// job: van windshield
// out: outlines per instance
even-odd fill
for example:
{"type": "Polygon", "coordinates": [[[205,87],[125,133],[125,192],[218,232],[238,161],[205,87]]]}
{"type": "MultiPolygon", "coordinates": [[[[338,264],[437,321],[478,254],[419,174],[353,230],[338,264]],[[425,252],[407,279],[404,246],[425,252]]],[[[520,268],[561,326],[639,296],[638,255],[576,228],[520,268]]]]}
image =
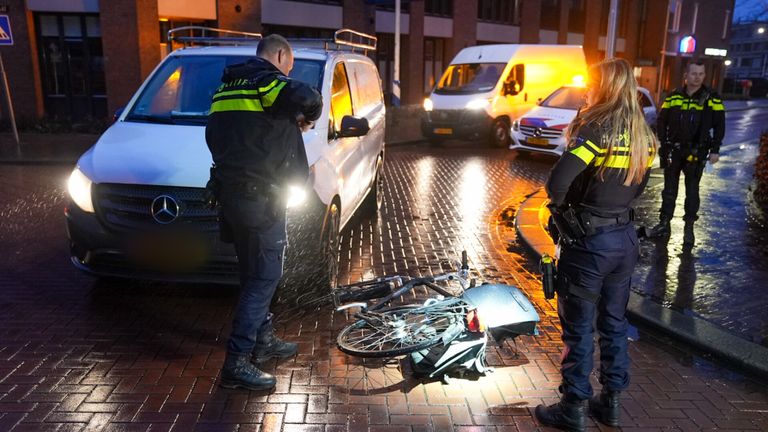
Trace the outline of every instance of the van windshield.
{"type": "Polygon", "coordinates": [[[582,87],[561,87],[545,99],[540,106],[564,109],[577,110],[583,106],[585,102],[586,88],[582,87]]]}
{"type": "Polygon", "coordinates": [[[453,64],[448,67],[439,82],[435,90],[436,94],[462,94],[486,92],[492,90],[497,83],[506,65],[505,63],[473,63],[469,64],[453,64]]]}
{"type": "MultiPolygon", "coordinates": [[[[154,75],[134,105],[126,120],[130,121],[173,124],[205,125],[214,93],[221,83],[221,77],[225,67],[247,61],[253,57],[237,56],[184,55],[169,58],[154,75]]],[[[290,77],[319,88],[322,78],[323,62],[310,60],[296,59],[290,77]]]]}

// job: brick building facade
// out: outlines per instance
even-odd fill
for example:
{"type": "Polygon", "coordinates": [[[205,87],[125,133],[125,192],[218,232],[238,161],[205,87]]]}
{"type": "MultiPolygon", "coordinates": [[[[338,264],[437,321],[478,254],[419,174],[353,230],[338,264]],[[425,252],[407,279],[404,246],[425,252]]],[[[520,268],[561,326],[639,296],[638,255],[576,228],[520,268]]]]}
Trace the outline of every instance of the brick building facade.
{"type": "MultiPolygon", "coordinates": [[[[336,29],[344,27],[375,34],[379,39],[379,48],[375,55],[387,92],[391,87],[394,51],[394,2],[364,0],[129,0],[8,0],[8,13],[12,23],[15,45],[0,47],[7,69],[18,118],[38,118],[45,115],[75,118],[108,116],[124,104],[165,53],[165,31],[176,26],[195,24],[252,32],[274,32],[297,37],[328,37],[336,29]]],[[[599,61],[604,55],[609,0],[404,0],[401,24],[401,78],[403,103],[418,104],[456,53],[465,46],[492,43],[575,44],[583,46],[589,63],[599,61]]],[[[619,0],[616,54],[634,63],[640,83],[655,92],[661,57],[660,50],[665,52],[661,90],[678,85],[688,57],[702,56],[705,48],[728,48],[727,36],[734,0],[619,0]],[[681,55],[675,47],[684,35],[694,35],[699,43],[694,53],[681,55]],[[667,26],[667,47],[663,50],[665,22],[667,26]]],[[[722,58],[710,58],[707,65],[711,82],[717,84],[723,72],[722,58]]]]}

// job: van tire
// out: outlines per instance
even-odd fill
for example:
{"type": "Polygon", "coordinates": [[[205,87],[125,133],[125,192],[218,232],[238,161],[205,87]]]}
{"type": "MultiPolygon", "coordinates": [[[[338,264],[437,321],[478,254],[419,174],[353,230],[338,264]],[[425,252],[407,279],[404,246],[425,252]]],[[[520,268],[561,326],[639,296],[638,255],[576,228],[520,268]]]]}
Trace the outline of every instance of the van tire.
{"type": "Polygon", "coordinates": [[[326,293],[336,287],[339,267],[340,243],[340,209],[335,201],[328,206],[319,245],[320,259],[318,265],[317,274],[318,288],[324,289],[326,293]]]}
{"type": "Polygon", "coordinates": [[[490,133],[489,141],[492,147],[499,148],[505,148],[509,146],[510,140],[510,126],[509,121],[505,118],[499,118],[494,120],[490,133]]]}
{"type": "Polygon", "coordinates": [[[382,171],[383,162],[381,157],[379,156],[376,163],[376,168],[374,178],[369,191],[361,205],[362,214],[366,216],[377,216],[383,201],[383,192],[382,188],[383,184],[382,171]]]}

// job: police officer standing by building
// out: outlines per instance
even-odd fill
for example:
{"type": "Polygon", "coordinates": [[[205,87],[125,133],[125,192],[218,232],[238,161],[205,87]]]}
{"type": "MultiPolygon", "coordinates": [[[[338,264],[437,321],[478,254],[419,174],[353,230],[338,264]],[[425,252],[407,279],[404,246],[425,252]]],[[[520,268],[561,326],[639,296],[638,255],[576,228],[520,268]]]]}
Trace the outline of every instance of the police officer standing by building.
{"type": "Polygon", "coordinates": [[[554,167],[546,185],[554,220],[559,232],[560,257],[557,267],[558,310],[565,347],[562,359],[561,401],[550,406],[538,405],[534,413],[540,422],[567,430],[584,431],[587,408],[598,421],[611,426],[619,425],[619,393],[629,386],[626,306],[629,298],[630,280],[639,254],[638,239],[632,222],[634,218],[631,203],[644,190],[657,145],[655,137],[646,122],[637,95],[637,86],[629,63],[622,59],[610,59],[590,67],[586,104],[567,129],[568,149],[554,167]],[[589,377],[593,367],[593,323],[596,314],[599,338],[601,394],[594,399],[589,377]]]}
{"type": "Polygon", "coordinates": [[[283,259],[286,242],[286,187],[289,182],[303,185],[308,177],[308,165],[301,132],[320,116],[322,108],[321,96],[315,89],[287,77],[293,66],[293,54],[289,44],[282,36],[270,35],[259,41],[255,59],[225,68],[221,86],[214,95],[205,136],[216,167],[212,171],[212,181],[223,219],[223,232],[231,231],[239,262],[241,292],[230,335],[220,385],[225,388],[268,389],[276,386],[276,377],[258,369],[257,364],[271,358],[285,358],[297,353],[297,345],[280,339],[274,334],[269,307],[283,270],[283,259]]]}
{"type": "Polygon", "coordinates": [[[719,150],[725,131],[725,122],[724,107],[720,96],[704,85],[705,73],[705,66],[702,61],[688,63],[684,77],[686,86],[674,90],[664,101],[657,120],[657,132],[660,143],[660,157],[661,165],[664,170],[664,184],[659,224],[653,227],[650,234],[653,238],[670,235],[670,223],[672,219],[677,198],[681,171],[684,175],[686,194],[684,208],[685,212],[684,219],[685,223],[683,241],[685,245],[691,246],[695,243],[694,226],[700,205],[699,184],[707,161],[713,164],[719,160],[719,150]]]}

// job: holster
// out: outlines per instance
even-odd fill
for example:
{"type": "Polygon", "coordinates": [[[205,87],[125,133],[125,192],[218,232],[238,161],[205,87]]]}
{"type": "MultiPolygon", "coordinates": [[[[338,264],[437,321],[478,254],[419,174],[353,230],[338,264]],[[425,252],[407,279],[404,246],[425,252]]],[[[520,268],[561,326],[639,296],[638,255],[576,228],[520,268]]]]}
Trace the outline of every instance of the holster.
{"type": "Polygon", "coordinates": [[[584,238],[587,234],[580,222],[575,209],[572,207],[562,208],[558,208],[554,206],[548,206],[552,215],[552,221],[557,230],[557,234],[561,243],[567,245],[571,245],[577,240],[584,238]]]}
{"type": "Polygon", "coordinates": [[[205,188],[203,192],[203,199],[207,208],[212,209],[217,208],[220,198],[221,186],[220,182],[216,176],[216,167],[214,163],[209,170],[209,179],[206,184],[205,188]]]}
{"type": "Polygon", "coordinates": [[[245,196],[264,199],[266,202],[266,208],[272,218],[277,219],[284,213],[287,206],[287,192],[285,188],[273,183],[257,182],[247,182],[243,184],[245,192],[245,196]]]}

